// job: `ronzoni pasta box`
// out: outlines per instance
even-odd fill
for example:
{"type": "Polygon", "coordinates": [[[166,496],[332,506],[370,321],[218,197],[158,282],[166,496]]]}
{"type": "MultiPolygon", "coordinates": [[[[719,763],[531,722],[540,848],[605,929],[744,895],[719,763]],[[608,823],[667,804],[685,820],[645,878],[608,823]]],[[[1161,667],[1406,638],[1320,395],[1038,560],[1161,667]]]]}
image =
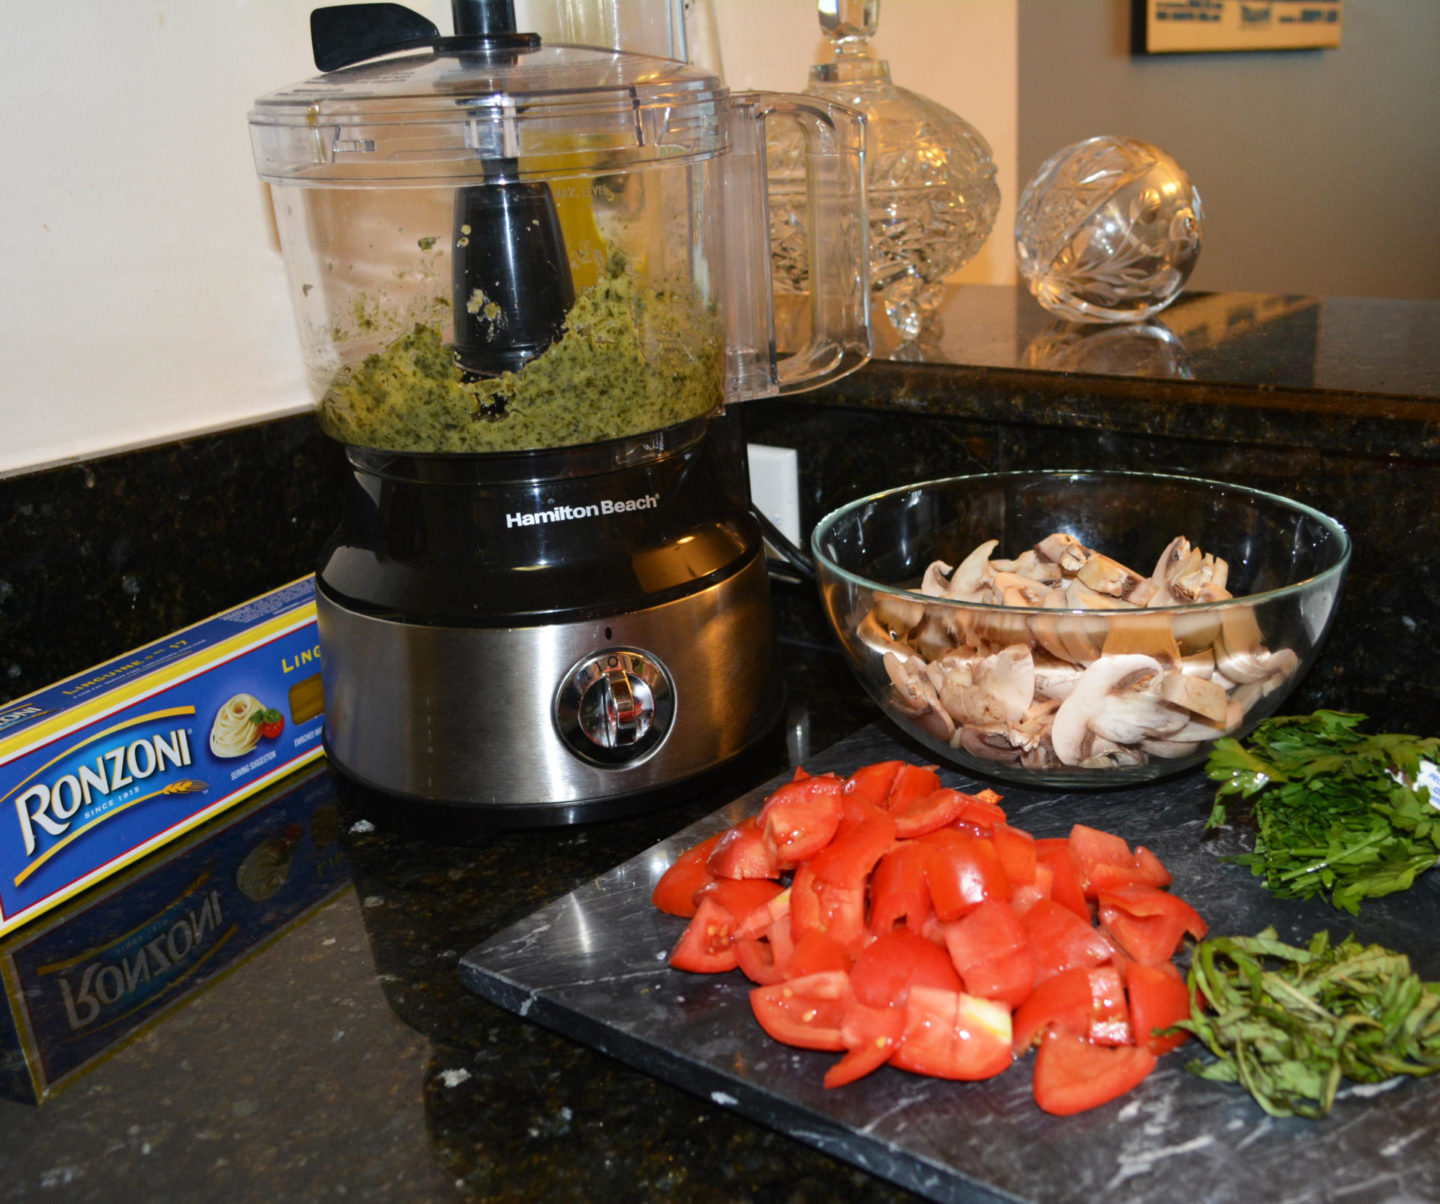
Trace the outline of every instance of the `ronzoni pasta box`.
{"type": "Polygon", "coordinates": [[[312,577],[305,578],[25,697],[0,705],[0,932],[15,927],[182,834],[321,754],[323,711],[312,577]]]}

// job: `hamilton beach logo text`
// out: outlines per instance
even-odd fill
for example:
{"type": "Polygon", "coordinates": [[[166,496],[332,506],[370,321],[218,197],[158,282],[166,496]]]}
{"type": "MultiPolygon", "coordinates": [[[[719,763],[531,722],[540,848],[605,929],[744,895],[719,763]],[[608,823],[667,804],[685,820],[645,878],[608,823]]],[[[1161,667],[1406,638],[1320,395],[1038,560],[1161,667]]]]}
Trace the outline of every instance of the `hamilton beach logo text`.
{"type": "Polygon", "coordinates": [[[659,493],[621,500],[604,499],[599,502],[580,506],[559,505],[549,509],[526,513],[518,511],[506,513],[506,528],[531,526],[654,509],[659,504],[659,493]]]}

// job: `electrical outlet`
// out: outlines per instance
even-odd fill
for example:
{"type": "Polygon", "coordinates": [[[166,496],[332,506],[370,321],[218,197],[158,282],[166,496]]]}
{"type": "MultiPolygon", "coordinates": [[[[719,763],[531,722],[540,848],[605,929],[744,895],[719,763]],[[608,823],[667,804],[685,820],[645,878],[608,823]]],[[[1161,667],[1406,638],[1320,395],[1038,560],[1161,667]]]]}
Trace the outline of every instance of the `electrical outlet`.
{"type": "Polygon", "coordinates": [[[747,445],[750,485],[752,501],[793,544],[801,545],[798,470],[798,453],[793,449],[751,443],[747,445]]]}

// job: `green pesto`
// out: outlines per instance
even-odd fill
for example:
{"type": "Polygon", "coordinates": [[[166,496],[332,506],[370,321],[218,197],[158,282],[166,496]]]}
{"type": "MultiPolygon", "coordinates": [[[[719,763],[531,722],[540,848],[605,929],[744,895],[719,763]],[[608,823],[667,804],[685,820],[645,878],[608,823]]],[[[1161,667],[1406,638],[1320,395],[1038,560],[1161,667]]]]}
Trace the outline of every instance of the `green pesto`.
{"type": "Polygon", "coordinates": [[[402,452],[488,452],[552,448],[643,433],[708,413],[721,404],[723,393],[723,344],[715,317],[702,311],[690,296],[642,286],[617,254],[598,283],[581,293],[568,315],[564,335],[521,370],[490,379],[465,381],[437,325],[419,323],[380,352],[342,370],[320,402],[320,419],[327,434],[349,444],[402,452]]]}

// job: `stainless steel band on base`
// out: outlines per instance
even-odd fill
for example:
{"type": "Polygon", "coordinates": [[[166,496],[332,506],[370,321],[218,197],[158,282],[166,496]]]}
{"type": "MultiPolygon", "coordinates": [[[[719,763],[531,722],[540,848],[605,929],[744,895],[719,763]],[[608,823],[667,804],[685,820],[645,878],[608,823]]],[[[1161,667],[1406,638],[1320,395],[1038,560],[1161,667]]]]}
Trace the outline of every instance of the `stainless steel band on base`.
{"type": "Polygon", "coordinates": [[[317,612],[326,700],[326,747],[336,768],[372,789],[458,807],[544,810],[627,796],[673,784],[735,757],[773,728],[783,701],[764,558],[758,554],[739,571],[672,600],[595,619],[528,626],[453,627],[403,623],[351,612],[317,588],[317,612]]]}

